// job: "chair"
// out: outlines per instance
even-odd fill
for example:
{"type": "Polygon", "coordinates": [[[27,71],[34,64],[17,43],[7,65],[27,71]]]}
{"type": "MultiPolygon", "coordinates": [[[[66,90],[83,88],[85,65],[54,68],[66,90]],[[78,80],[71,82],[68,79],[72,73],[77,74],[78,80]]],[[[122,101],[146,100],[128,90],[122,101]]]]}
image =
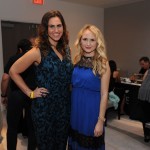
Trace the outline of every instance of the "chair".
{"type": "MultiPolygon", "coordinates": [[[[114,87],[114,92],[120,99],[119,104],[118,102],[117,115],[119,121],[121,117],[121,104],[123,100],[124,96],[124,89],[116,87],[115,89],[114,87]]],[[[105,115],[106,121],[105,122],[105,126],[107,126],[107,122],[108,118],[107,120],[108,117],[107,117],[110,110],[114,109],[114,107],[112,103],[111,103],[109,99],[108,102],[107,109],[105,115]]]]}
{"type": "Polygon", "coordinates": [[[150,122],[149,122],[145,124],[145,127],[150,129],[150,122]]]}
{"type": "MultiPolygon", "coordinates": [[[[105,122],[105,126],[107,126],[107,123],[108,117],[107,117],[109,112],[113,109],[114,111],[114,107],[110,100],[108,100],[107,109],[106,108],[105,118],[106,118],[105,122]]],[[[118,106],[117,110],[118,120],[120,120],[120,112],[119,103],[118,106]]]]}

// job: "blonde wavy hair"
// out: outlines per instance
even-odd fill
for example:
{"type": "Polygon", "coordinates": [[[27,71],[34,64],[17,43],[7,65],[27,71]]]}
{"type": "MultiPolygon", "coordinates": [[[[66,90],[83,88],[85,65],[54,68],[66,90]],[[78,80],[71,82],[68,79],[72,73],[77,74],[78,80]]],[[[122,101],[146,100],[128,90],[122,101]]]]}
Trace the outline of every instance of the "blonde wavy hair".
{"type": "Polygon", "coordinates": [[[74,60],[74,65],[78,63],[83,55],[83,49],[81,48],[81,44],[80,44],[82,36],[86,30],[89,30],[90,31],[95,35],[97,43],[97,46],[95,50],[95,54],[92,62],[93,68],[93,73],[96,75],[97,74],[101,76],[106,72],[106,64],[108,61],[107,55],[106,52],[106,48],[104,39],[103,35],[99,29],[95,26],[94,25],[86,24],[79,32],[77,38],[75,42],[75,46],[79,52],[75,57],[74,60]]]}

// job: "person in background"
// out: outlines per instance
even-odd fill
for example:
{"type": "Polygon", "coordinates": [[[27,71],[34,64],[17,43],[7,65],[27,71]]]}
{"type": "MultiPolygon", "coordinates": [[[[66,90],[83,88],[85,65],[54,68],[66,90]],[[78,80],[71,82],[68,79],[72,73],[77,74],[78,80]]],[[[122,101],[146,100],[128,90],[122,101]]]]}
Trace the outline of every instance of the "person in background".
{"type": "MultiPolygon", "coordinates": [[[[2,92],[1,92],[1,101],[0,101],[0,144],[2,142],[3,139],[3,137],[2,137],[2,129],[3,129],[3,111],[2,108],[4,109],[6,109],[7,106],[7,96],[2,94],[2,92]],[[2,107],[3,106],[3,107],[2,107]]],[[[1,86],[2,87],[2,86],[1,86]]]]}
{"type": "MultiPolygon", "coordinates": [[[[28,131],[28,150],[34,150],[36,147],[36,142],[34,134],[34,129],[33,131],[31,116],[30,112],[30,108],[31,102],[30,102],[28,97],[23,93],[11,79],[9,75],[9,71],[14,62],[21,57],[29,50],[30,50],[32,45],[30,41],[27,39],[22,39],[18,42],[16,55],[12,56],[7,63],[4,69],[4,73],[2,77],[1,84],[1,96],[3,99],[4,101],[8,96],[7,109],[7,150],[16,150],[17,144],[17,136],[18,130],[20,126],[20,120],[22,116],[23,110],[24,108],[26,111],[26,115],[28,131]],[[9,91],[8,89],[9,87],[9,91]]],[[[23,73],[21,75],[27,83],[30,88],[35,88],[34,75],[33,68],[31,67],[23,73]]]]}
{"type": "MultiPolygon", "coordinates": [[[[138,73],[139,74],[141,74],[143,78],[144,73],[150,68],[150,61],[148,57],[144,56],[139,59],[139,63],[141,67],[141,68],[138,73]]],[[[134,75],[130,76],[130,78],[131,82],[135,82],[136,78],[136,77],[137,76],[134,75]]],[[[138,76],[138,78],[139,78],[139,77],[138,76]]],[[[140,78],[141,80],[141,77],[140,78]]]]}
{"type": "Polygon", "coordinates": [[[109,92],[114,90],[115,86],[116,81],[117,82],[120,82],[120,78],[119,71],[117,71],[117,66],[115,61],[113,60],[109,60],[109,64],[111,72],[110,80],[109,87],[109,92]]]}
{"type": "Polygon", "coordinates": [[[121,82],[120,77],[119,71],[117,69],[117,65],[115,61],[113,60],[109,60],[109,64],[111,72],[109,87],[109,92],[114,91],[114,92],[120,99],[118,110],[119,116],[125,114],[124,109],[125,101],[125,97],[124,92],[125,94],[125,89],[121,88],[122,87],[118,87],[117,88],[116,83],[120,82],[119,83],[121,82]]]}
{"type": "Polygon", "coordinates": [[[150,61],[148,57],[144,56],[139,59],[139,63],[141,67],[140,72],[139,70],[139,74],[144,74],[150,67],[150,61]]]}
{"type": "Polygon", "coordinates": [[[107,106],[108,94],[108,90],[110,74],[110,70],[106,53],[106,48],[103,36],[100,30],[96,26],[87,24],[82,28],[78,34],[77,40],[76,40],[75,44],[80,53],[75,57],[74,64],[74,69],[72,77],[72,90],[71,113],[71,126],[68,145],[69,150],[76,150],[74,149],[80,150],[84,149],[84,150],[88,149],[92,150],[96,149],[103,150],[105,149],[104,130],[105,114],[107,106]]]}
{"type": "Polygon", "coordinates": [[[3,123],[2,112],[1,107],[1,103],[0,106],[0,143],[1,143],[3,139],[2,135],[1,131],[2,133],[3,123]]]}
{"type": "Polygon", "coordinates": [[[31,99],[32,103],[32,118],[36,135],[38,147],[39,150],[66,150],[69,126],[70,116],[70,89],[71,77],[73,66],[70,59],[70,52],[68,46],[68,34],[63,16],[59,11],[55,10],[51,10],[43,15],[41,23],[39,27],[37,41],[36,45],[28,52],[14,63],[10,70],[10,76],[24,93],[26,95],[31,99]],[[33,90],[26,84],[20,74],[32,65],[33,63],[35,67],[35,78],[37,87],[33,90]]]}
{"type": "Polygon", "coordinates": [[[144,135],[144,140],[145,142],[149,142],[150,140],[150,129],[146,127],[146,123],[148,123],[149,122],[150,124],[150,69],[148,69],[145,73],[143,79],[143,81],[139,89],[138,98],[139,99],[141,103],[140,102],[143,112],[143,116],[142,120],[144,135]]]}

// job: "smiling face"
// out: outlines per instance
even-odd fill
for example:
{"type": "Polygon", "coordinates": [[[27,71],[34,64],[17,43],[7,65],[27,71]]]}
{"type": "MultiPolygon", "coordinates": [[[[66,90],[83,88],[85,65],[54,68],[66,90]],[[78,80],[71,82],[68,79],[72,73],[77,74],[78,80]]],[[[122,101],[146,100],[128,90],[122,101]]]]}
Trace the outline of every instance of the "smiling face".
{"type": "Polygon", "coordinates": [[[81,42],[81,47],[83,51],[83,55],[87,57],[91,57],[94,56],[96,47],[97,47],[97,43],[95,35],[89,30],[88,29],[84,31],[82,36],[81,39],[80,44],[81,42]]]}
{"type": "Polygon", "coordinates": [[[63,33],[63,26],[61,20],[60,21],[59,17],[53,17],[49,19],[48,24],[48,32],[49,40],[52,45],[56,46],[61,37],[62,37],[63,33]]]}

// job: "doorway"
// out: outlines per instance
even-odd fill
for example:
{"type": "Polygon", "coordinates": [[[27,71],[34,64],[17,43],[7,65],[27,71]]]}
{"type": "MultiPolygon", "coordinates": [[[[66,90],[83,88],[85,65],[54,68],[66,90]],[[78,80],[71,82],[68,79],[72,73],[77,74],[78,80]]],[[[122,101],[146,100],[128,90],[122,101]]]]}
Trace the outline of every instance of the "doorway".
{"type": "Polygon", "coordinates": [[[15,54],[17,50],[17,44],[21,39],[25,38],[29,39],[30,37],[35,36],[37,35],[37,31],[39,24],[31,23],[16,22],[10,21],[3,21],[2,19],[1,23],[2,39],[3,56],[4,67],[11,56],[15,55],[15,54]]]}

